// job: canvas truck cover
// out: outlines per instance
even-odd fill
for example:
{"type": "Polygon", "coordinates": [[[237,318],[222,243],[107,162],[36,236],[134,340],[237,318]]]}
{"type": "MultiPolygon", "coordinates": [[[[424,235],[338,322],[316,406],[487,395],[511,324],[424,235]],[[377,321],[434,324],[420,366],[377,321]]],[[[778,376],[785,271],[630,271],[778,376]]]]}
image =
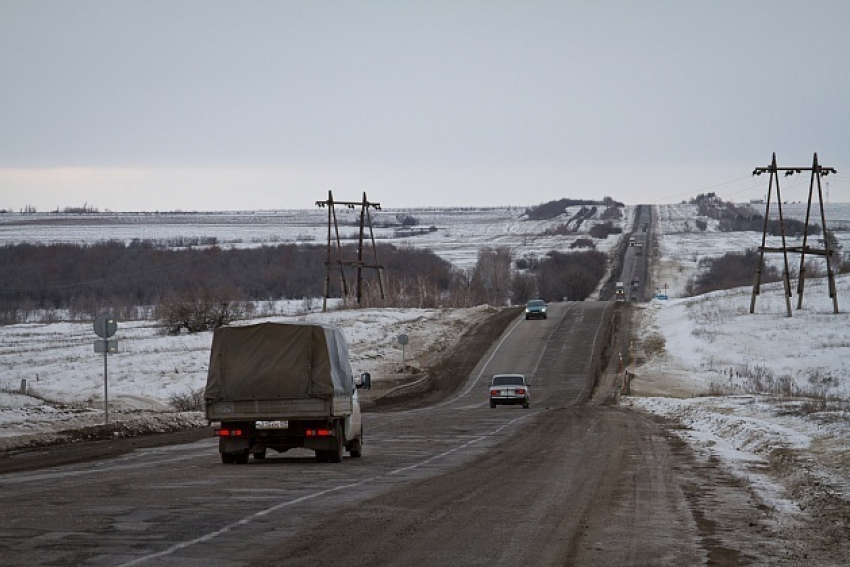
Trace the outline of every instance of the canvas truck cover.
{"type": "Polygon", "coordinates": [[[255,325],[219,328],[214,330],[205,396],[208,402],[229,401],[313,398],[329,399],[335,396],[350,396],[354,386],[347,346],[341,329],[332,326],[316,324],[262,323],[255,325]]]}

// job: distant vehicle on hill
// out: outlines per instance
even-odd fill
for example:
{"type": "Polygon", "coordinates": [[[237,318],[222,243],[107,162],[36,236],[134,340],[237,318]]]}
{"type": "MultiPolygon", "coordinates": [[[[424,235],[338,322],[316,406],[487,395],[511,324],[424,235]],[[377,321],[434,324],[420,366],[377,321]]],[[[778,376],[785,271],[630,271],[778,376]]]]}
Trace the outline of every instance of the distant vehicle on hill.
{"type": "Polygon", "coordinates": [[[626,301],[625,287],[623,282],[616,282],[615,287],[615,301],[626,301]]]}
{"type": "Polygon", "coordinates": [[[489,399],[490,407],[494,408],[498,405],[517,405],[521,404],[524,408],[529,408],[530,404],[530,392],[524,375],[520,374],[497,374],[492,377],[489,393],[489,399]]]}
{"type": "Polygon", "coordinates": [[[545,301],[539,299],[535,299],[527,302],[525,309],[525,319],[528,320],[534,318],[547,319],[547,305],[545,301]]]}

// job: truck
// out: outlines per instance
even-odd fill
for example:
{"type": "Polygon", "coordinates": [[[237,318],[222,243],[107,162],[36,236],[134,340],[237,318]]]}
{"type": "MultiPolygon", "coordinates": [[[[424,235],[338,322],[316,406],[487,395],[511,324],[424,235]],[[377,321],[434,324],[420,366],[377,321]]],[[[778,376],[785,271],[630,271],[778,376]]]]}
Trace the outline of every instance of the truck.
{"type": "Polygon", "coordinates": [[[362,456],[363,429],[358,390],[371,388],[371,376],[365,372],[356,381],[352,373],[348,349],[342,330],[326,324],[265,322],[251,325],[217,328],[213,334],[205,395],[206,417],[218,438],[222,463],[244,465],[252,454],[255,459],[265,459],[268,450],[283,452],[297,448],[312,449],[318,462],[341,462],[345,451],[354,459],[362,456]]]}

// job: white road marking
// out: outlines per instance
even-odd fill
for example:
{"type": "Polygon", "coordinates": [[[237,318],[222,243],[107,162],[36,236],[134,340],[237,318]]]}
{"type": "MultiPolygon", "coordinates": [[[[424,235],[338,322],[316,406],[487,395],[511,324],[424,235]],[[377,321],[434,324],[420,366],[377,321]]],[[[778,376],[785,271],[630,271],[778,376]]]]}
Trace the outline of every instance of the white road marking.
{"type": "Polygon", "coordinates": [[[492,431],[474,438],[439,454],[413,464],[395,469],[381,475],[374,476],[355,482],[333,487],[283,502],[256,512],[228,525],[197,538],[176,544],[162,551],[140,557],[120,565],[119,567],[128,567],[141,564],[148,561],[168,556],[194,545],[209,541],[287,507],[341,491],[358,487],[385,477],[401,474],[424,466],[462,450],[489,437],[496,435],[506,428],[521,420],[526,419],[537,412],[529,412],[501,425],[492,431]]]}

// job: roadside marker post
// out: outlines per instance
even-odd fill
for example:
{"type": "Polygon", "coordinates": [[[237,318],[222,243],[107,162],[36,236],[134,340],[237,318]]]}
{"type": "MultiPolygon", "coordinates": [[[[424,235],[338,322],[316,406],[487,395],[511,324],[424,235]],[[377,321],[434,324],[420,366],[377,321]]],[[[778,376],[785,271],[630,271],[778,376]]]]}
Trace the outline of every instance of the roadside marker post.
{"type": "Polygon", "coordinates": [[[99,315],[94,322],[94,331],[101,338],[94,341],[94,353],[103,353],[104,381],[104,407],[105,423],[109,424],[108,385],[108,354],[118,352],[118,343],[117,339],[109,339],[114,335],[117,330],[117,322],[114,317],[107,315],[99,315]]]}
{"type": "Polygon", "coordinates": [[[402,345],[402,373],[404,373],[406,364],[405,359],[405,346],[409,343],[409,339],[408,335],[404,334],[400,334],[397,338],[398,343],[402,345]]]}

